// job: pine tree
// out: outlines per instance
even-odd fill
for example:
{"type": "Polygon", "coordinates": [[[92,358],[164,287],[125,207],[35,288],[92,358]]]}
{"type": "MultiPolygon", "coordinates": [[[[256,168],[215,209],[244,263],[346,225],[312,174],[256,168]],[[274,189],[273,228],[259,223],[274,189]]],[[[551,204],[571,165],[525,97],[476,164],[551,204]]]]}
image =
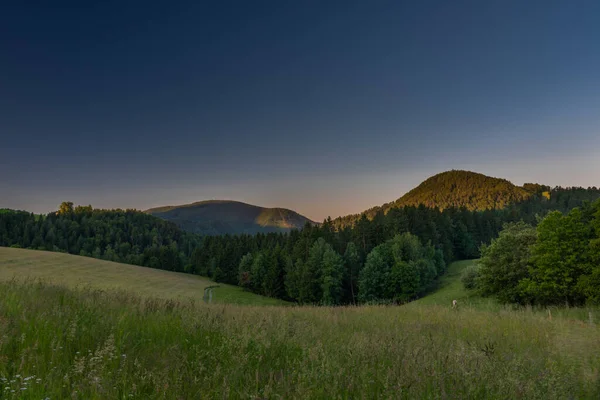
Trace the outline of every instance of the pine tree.
{"type": "Polygon", "coordinates": [[[349,291],[351,295],[351,300],[354,305],[356,302],[356,293],[358,289],[358,279],[360,272],[360,267],[361,267],[359,254],[355,245],[352,241],[347,244],[346,250],[344,254],[344,259],[347,271],[348,283],[349,291]]]}
{"type": "Polygon", "coordinates": [[[344,270],[344,263],[343,258],[328,245],[323,255],[321,285],[322,294],[321,303],[327,305],[337,305],[341,303],[343,292],[344,270]]]}

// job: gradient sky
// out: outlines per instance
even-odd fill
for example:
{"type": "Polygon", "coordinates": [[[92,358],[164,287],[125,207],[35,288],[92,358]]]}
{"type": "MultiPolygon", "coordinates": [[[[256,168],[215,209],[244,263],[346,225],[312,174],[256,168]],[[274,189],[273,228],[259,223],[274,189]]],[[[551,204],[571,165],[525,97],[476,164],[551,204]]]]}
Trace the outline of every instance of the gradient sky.
{"type": "Polygon", "coordinates": [[[9,1],[0,4],[0,206],[48,213],[64,200],[106,208],[145,208],[210,199],[234,199],[260,205],[291,208],[315,220],[357,212],[395,199],[429,176],[448,169],[467,169],[508,179],[517,184],[529,182],[568,186],[600,186],[600,2],[596,1],[275,1],[156,2],[98,1],[9,1]]]}

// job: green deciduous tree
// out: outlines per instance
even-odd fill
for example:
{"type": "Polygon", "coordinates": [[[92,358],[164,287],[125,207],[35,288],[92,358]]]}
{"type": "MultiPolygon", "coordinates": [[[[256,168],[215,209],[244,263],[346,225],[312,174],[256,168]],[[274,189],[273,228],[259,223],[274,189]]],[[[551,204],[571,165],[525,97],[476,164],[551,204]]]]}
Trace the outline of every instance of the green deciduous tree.
{"type": "Polygon", "coordinates": [[[535,228],[523,222],[509,223],[505,225],[498,238],[493,240],[489,246],[482,246],[478,284],[482,294],[495,296],[498,300],[505,303],[510,302],[516,303],[524,301],[519,286],[520,280],[529,277],[529,273],[531,253],[531,247],[537,242],[537,233],[535,228]]]}
{"type": "Polygon", "coordinates": [[[584,300],[584,294],[576,290],[577,283],[580,276],[591,272],[591,267],[588,250],[591,233],[591,227],[583,222],[581,210],[576,208],[567,215],[563,215],[559,212],[551,212],[537,227],[538,240],[532,249],[532,260],[531,277],[522,281],[521,286],[532,302],[539,304],[581,304],[584,300]]]}
{"type": "Polygon", "coordinates": [[[387,283],[389,278],[390,268],[381,254],[381,250],[376,248],[368,254],[365,265],[360,274],[359,281],[359,299],[362,303],[378,301],[384,299],[387,283]]]}

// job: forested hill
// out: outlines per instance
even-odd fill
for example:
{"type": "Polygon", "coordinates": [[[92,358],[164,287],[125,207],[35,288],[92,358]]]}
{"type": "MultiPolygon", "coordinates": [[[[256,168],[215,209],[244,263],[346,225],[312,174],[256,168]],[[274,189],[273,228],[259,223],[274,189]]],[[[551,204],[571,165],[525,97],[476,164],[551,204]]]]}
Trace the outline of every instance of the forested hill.
{"type": "Polygon", "coordinates": [[[449,208],[459,208],[464,207],[471,211],[478,211],[498,209],[504,208],[510,204],[521,202],[529,198],[535,193],[522,187],[516,186],[507,180],[487,176],[482,174],[467,171],[453,170],[432,176],[387,207],[417,206],[421,204],[431,208],[437,207],[441,210],[449,208]]]}
{"type": "Polygon", "coordinates": [[[0,212],[0,246],[8,246],[58,251],[132,264],[209,276],[215,281],[240,285],[255,293],[301,303],[342,304],[361,302],[404,302],[417,298],[428,291],[444,271],[447,263],[454,260],[478,258],[480,244],[489,244],[507,222],[523,221],[534,224],[550,210],[568,211],[600,196],[597,188],[555,188],[550,193],[550,198],[536,194],[524,201],[499,210],[470,211],[465,208],[447,208],[442,211],[422,205],[391,208],[387,214],[381,209],[370,219],[363,213],[356,222],[342,227],[336,226],[336,221],[327,220],[321,224],[307,224],[303,229],[282,233],[268,233],[209,236],[185,232],[175,224],[136,210],[96,210],[91,207],[73,207],[73,203],[63,203],[58,211],[44,215],[36,215],[25,212],[0,212]]]}
{"type": "Polygon", "coordinates": [[[265,208],[235,201],[212,200],[177,206],[169,206],[150,209],[144,212],[174,223],[186,231],[206,235],[239,234],[250,234],[276,232],[286,232],[292,229],[301,229],[307,223],[313,223],[312,221],[294,211],[282,208],[265,208]]]}
{"type": "Polygon", "coordinates": [[[186,258],[199,243],[199,239],[192,235],[185,233],[174,224],[135,210],[108,210],[94,209],[90,206],[74,206],[69,202],[64,202],[59,211],[44,215],[36,215],[27,212],[6,210],[0,213],[0,246],[8,246],[62,252],[143,266],[183,272],[186,258]]]}
{"type": "Polygon", "coordinates": [[[508,180],[496,178],[473,172],[456,170],[452,170],[432,176],[397,200],[380,206],[374,207],[361,213],[337,218],[331,222],[337,228],[352,226],[364,215],[369,220],[373,219],[380,213],[387,214],[390,210],[407,207],[417,207],[436,208],[441,211],[451,209],[463,209],[474,212],[491,211],[515,212],[524,215],[527,220],[532,222],[536,214],[544,214],[549,211],[556,210],[565,212],[575,207],[579,207],[586,201],[592,202],[600,197],[600,190],[595,187],[586,188],[576,187],[559,187],[551,188],[545,185],[530,183],[526,183],[522,187],[514,185],[508,180]]]}

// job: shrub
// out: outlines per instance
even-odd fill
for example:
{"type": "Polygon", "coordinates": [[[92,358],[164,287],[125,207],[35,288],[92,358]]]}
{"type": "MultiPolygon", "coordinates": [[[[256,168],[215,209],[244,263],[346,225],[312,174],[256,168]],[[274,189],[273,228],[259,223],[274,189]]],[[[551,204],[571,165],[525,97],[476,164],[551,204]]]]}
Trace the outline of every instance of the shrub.
{"type": "Polygon", "coordinates": [[[478,288],[478,282],[480,273],[480,269],[479,265],[470,265],[464,269],[462,273],[461,280],[465,288],[465,289],[472,290],[478,288]]]}

